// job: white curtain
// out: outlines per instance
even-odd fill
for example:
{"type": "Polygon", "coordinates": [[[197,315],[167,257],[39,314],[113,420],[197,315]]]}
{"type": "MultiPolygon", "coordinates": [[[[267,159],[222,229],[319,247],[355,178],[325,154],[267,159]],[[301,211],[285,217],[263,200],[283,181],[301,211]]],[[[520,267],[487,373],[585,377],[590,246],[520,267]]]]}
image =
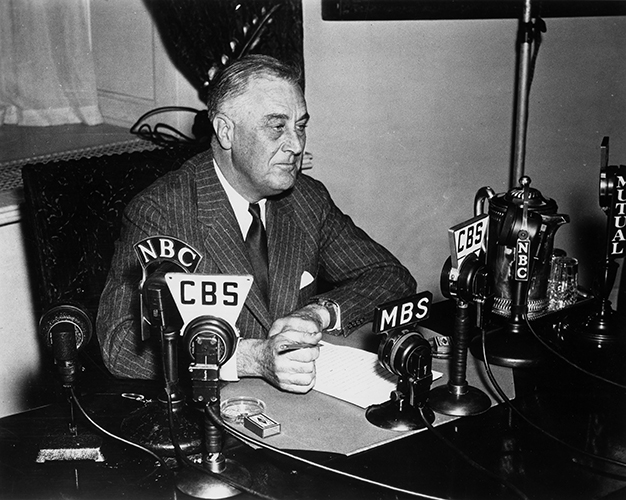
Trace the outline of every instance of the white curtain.
{"type": "Polygon", "coordinates": [[[103,122],[97,103],[94,63],[89,38],[88,0],[0,0],[0,124],[13,124],[29,126],[44,126],[77,123],[95,125],[103,122]]]}

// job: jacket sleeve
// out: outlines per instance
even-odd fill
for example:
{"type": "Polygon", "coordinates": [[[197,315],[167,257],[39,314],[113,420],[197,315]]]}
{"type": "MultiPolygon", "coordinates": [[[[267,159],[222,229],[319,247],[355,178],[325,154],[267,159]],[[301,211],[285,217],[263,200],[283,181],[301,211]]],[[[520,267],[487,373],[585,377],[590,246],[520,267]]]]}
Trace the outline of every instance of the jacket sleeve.
{"type": "Polygon", "coordinates": [[[140,204],[133,200],[124,212],[120,237],[117,242],[111,266],[100,301],[96,324],[96,329],[104,364],[114,376],[126,378],[156,378],[162,372],[158,339],[142,341],[140,335],[140,326],[141,316],[139,294],[139,287],[142,277],[142,269],[134,251],[134,244],[147,237],[167,233],[159,204],[147,197],[140,204]]]}
{"type": "Polygon", "coordinates": [[[315,185],[315,189],[319,194],[316,201],[311,201],[311,205],[318,206],[317,213],[321,215],[319,221],[319,276],[331,285],[331,290],[318,295],[336,301],[341,308],[342,332],[345,337],[363,324],[372,320],[374,308],[379,304],[416,293],[417,283],[410,273],[386,248],[376,242],[361,229],[355,225],[352,219],[341,211],[334,203],[325,187],[321,183],[311,180],[315,185]]]}

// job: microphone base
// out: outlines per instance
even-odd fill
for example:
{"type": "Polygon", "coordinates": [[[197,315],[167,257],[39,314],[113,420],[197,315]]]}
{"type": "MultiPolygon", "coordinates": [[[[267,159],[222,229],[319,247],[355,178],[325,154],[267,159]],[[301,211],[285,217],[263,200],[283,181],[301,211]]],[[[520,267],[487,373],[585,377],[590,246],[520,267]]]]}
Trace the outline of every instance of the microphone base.
{"type": "Polygon", "coordinates": [[[251,477],[247,469],[236,462],[226,458],[226,467],[221,473],[216,473],[204,472],[195,468],[185,467],[178,475],[176,486],[178,490],[187,495],[195,498],[208,499],[218,499],[229,498],[240,494],[242,492],[219,478],[223,475],[234,483],[249,487],[252,483],[251,477]]]}
{"type": "Polygon", "coordinates": [[[484,392],[477,388],[467,385],[464,388],[452,387],[448,384],[432,389],[429,395],[429,407],[437,413],[454,416],[471,416],[483,413],[491,407],[491,400],[484,392]]]}
{"type": "Polygon", "coordinates": [[[101,450],[102,439],[98,436],[88,432],[84,433],[80,433],[74,436],[67,432],[55,434],[46,438],[36,457],[36,463],[42,463],[49,461],[87,461],[104,462],[105,460],[101,450]]]}
{"type": "Polygon", "coordinates": [[[480,335],[475,337],[470,344],[470,351],[474,357],[494,365],[513,368],[523,368],[534,367],[540,364],[544,357],[546,351],[541,344],[523,325],[509,324],[500,329],[487,333],[485,339],[485,348],[487,360],[484,359],[482,347],[482,339],[480,335]]]}
{"type": "MultiPolygon", "coordinates": [[[[123,420],[121,427],[122,435],[131,441],[141,445],[161,456],[172,457],[176,456],[176,451],[171,439],[170,426],[167,408],[163,403],[157,401],[135,411],[123,420]]],[[[198,452],[202,445],[202,413],[191,409],[183,404],[173,411],[174,415],[175,430],[178,443],[182,451],[187,455],[198,452]]]]}
{"type": "Polygon", "coordinates": [[[390,400],[384,403],[370,406],[366,411],[366,417],[369,422],[378,427],[389,430],[402,431],[418,430],[427,427],[424,418],[430,423],[434,422],[434,412],[427,406],[422,407],[422,412],[407,403],[403,404],[403,401],[398,401],[390,400]]]}
{"type": "Polygon", "coordinates": [[[624,318],[620,318],[617,313],[611,309],[593,314],[587,318],[580,327],[576,329],[576,338],[588,342],[594,345],[598,348],[613,346],[624,341],[624,333],[626,329],[624,325],[624,318]]]}

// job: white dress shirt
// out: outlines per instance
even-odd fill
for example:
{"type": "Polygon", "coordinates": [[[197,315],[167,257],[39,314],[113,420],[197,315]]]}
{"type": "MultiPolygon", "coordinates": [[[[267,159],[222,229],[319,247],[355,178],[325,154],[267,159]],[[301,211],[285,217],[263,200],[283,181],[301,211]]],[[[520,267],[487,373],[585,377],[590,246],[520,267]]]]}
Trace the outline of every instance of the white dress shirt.
{"type": "MultiPolygon", "coordinates": [[[[252,221],[252,216],[249,211],[249,202],[239,193],[235,190],[222,173],[216,161],[213,160],[214,167],[219,180],[224,189],[235,214],[238,223],[244,240],[245,240],[252,221]]],[[[237,353],[238,341],[237,346],[233,355],[225,364],[220,367],[220,379],[227,381],[235,381],[239,380],[237,369],[237,353]]],[[[264,225],[266,220],[265,216],[266,210],[266,199],[262,199],[257,203],[260,205],[261,219],[264,225]]]]}
{"type": "MultiPolygon", "coordinates": [[[[235,190],[222,173],[216,161],[214,160],[214,167],[217,174],[218,178],[226,193],[229,201],[233,209],[244,239],[245,239],[252,222],[252,216],[249,212],[249,202],[239,193],[235,190]]],[[[266,199],[262,199],[258,203],[260,207],[261,217],[264,226],[266,226],[266,199]]]]}

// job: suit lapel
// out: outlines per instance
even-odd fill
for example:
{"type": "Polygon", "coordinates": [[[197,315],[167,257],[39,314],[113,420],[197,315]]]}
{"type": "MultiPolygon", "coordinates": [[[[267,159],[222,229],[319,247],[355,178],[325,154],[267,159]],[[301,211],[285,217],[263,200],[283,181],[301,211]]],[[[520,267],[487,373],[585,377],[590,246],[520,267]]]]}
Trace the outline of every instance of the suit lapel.
{"type": "MultiPolygon", "coordinates": [[[[212,164],[198,170],[197,180],[198,192],[198,219],[205,227],[205,238],[206,254],[211,256],[222,273],[227,274],[239,275],[243,272],[253,275],[252,267],[248,259],[240,229],[223,187],[222,187],[212,164]]],[[[263,326],[267,329],[271,326],[272,320],[257,285],[253,284],[247,299],[245,305],[263,326]]]]}
{"type": "Polygon", "coordinates": [[[276,200],[268,200],[267,211],[269,267],[272,300],[271,307],[272,314],[276,317],[282,317],[298,307],[299,288],[302,271],[302,262],[305,244],[305,236],[291,215],[291,207],[288,197],[283,197],[276,200]]]}

